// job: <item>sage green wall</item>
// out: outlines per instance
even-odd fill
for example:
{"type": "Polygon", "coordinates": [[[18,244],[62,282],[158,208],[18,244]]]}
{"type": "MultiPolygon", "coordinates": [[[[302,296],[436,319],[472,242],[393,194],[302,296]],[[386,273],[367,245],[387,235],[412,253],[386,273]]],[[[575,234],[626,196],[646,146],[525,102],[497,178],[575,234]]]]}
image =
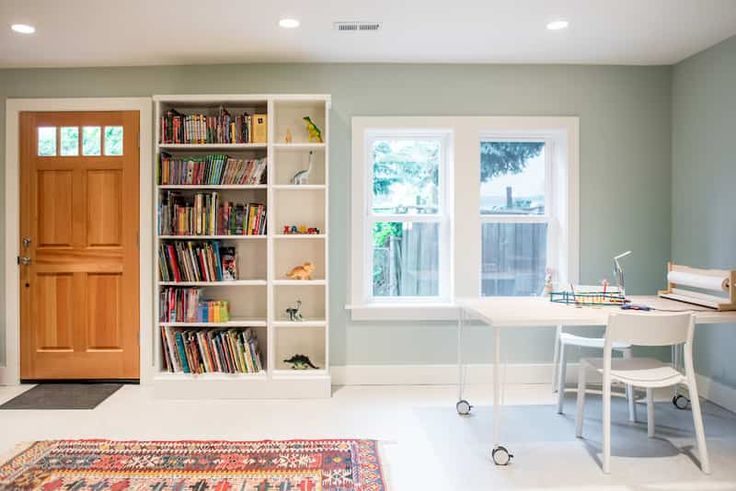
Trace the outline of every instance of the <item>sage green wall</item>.
{"type": "MultiPolygon", "coordinates": [[[[672,252],[674,261],[694,266],[731,269],[736,268],[736,36],[727,40],[676,65],[673,71],[672,192],[672,252]]],[[[736,389],[736,325],[722,325],[698,329],[695,344],[696,371],[736,389]]]]}
{"type": "MultiPolygon", "coordinates": [[[[632,293],[651,292],[662,286],[663,271],[670,254],[670,94],[671,67],[500,65],[352,65],[268,64],[262,65],[187,66],[122,68],[0,70],[0,98],[31,97],[149,96],[155,94],[224,93],[332,93],[330,222],[331,226],[331,351],[333,364],[433,364],[453,362],[455,350],[454,326],[449,323],[352,323],[343,308],[348,298],[349,242],[350,118],[357,115],[574,115],[580,117],[580,242],[582,280],[588,282],[610,277],[611,255],[631,248],[635,253],[626,260],[627,285],[632,293]]],[[[510,333],[509,360],[517,362],[540,362],[551,360],[552,334],[550,329],[510,333]]],[[[489,359],[491,341],[487,332],[477,330],[467,342],[476,360],[489,359]]],[[[4,155],[4,143],[0,139],[0,155],[4,155]]],[[[4,138],[4,128],[0,127],[0,138],[4,138]]]]}

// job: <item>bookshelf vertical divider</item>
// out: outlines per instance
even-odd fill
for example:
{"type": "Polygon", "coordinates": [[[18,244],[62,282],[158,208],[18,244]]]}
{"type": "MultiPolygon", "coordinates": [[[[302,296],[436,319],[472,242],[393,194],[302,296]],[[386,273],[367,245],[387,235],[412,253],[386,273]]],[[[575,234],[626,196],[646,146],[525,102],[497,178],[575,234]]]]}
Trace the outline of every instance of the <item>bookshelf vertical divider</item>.
{"type": "Polygon", "coordinates": [[[329,345],[328,263],[329,115],[331,102],[330,95],[273,94],[259,95],[197,95],[154,95],[155,112],[154,209],[155,266],[152,272],[155,287],[153,331],[154,348],[154,391],[158,397],[182,399],[219,398],[313,398],[330,396],[329,345]],[[185,302],[160,312],[162,290],[198,292],[196,318],[180,319],[175,310],[186,311],[185,302]],[[234,180],[227,170],[232,163],[237,168],[257,169],[259,159],[265,159],[265,177],[253,182],[234,180]],[[309,280],[290,279],[285,273],[309,261],[315,265],[309,280]],[[203,281],[204,269],[211,276],[224,275],[224,264],[237,264],[235,280],[203,281]],[[266,135],[239,130],[248,123],[265,113],[266,135]],[[316,368],[297,370],[285,361],[295,355],[306,355],[316,368]],[[226,127],[239,135],[222,138],[216,127],[223,114],[238,121],[226,127]],[[310,140],[303,117],[308,115],[321,131],[322,143],[310,140]],[[170,123],[174,114],[184,127],[175,139],[169,125],[163,135],[162,116],[170,123]],[[190,220],[172,218],[173,202],[193,216],[190,220]],[[296,307],[300,301],[302,320],[290,320],[286,309],[296,307]],[[218,205],[211,214],[196,207],[210,198],[218,205]],[[295,185],[291,177],[309,167],[308,180],[295,185]],[[222,159],[221,181],[213,180],[207,169],[216,169],[222,159]],[[166,182],[162,182],[160,169],[162,152],[167,158],[166,182]],[[222,301],[228,301],[229,316],[218,320],[219,311],[222,301]],[[259,354],[251,343],[251,358],[246,362],[250,334],[257,340],[259,354]],[[265,231],[257,233],[263,222],[256,219],[265,204],[265,231]],[[214,220],[214,229],[197,229],[200,215],[202,224],[214,220]],[[181,279],[194,268],[199,277],[181,279]],[[166,222],[162,223],[161,205],[166,205],[166,222]],[[212,339],[227,332],[235,341],[224,338],[212,339]],[[208,248],[216,259],[206,262],[208,248]],[[255,234],[243,233],[253,224],[255,234]],[[298,233],[284,233],[294,225],[298,233]],[[238,228],[239,218],[248,225],[238,228]]]}

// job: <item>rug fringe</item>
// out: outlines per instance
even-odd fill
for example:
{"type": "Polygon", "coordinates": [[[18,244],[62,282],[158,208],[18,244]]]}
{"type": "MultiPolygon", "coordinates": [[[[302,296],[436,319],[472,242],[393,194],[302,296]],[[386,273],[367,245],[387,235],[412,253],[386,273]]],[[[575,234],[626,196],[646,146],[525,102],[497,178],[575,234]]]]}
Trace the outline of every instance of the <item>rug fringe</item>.
{"type": "Polygon", "coordinates": [[[35,441],[25,442],[21,442],[14,445],[6,451],[0,453],[0,469],[7,464],[16,457],[24,452],[37,442],[35,441]]]}

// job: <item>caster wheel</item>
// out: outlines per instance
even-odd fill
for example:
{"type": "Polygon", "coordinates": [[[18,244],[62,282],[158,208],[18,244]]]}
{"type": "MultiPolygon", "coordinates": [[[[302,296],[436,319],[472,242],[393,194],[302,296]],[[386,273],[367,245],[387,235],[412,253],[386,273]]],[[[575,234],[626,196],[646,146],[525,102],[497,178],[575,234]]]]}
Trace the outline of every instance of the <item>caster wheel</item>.
{"type": "Polygon", "coordinates": [[[504,466],[508,465],[513,457],[504,446],[496,446],[492,451],[491,456],[494,463],[499,466],[504,466]]]}
{"type": "Polygon", "coordinates": [[[690,400],[686,397],[680,394],[676,394],[678,395],[673,396],[672,402],[674,406],[678,409],[683,410],[687,409],[690,402],[690,400]]]}
{"type": "Polygon", "coordinates": [[[467,400],[460,400],[456,405],[456,409],[458,414],[461,415],[468,415],[471,411],[472,407],[467,400]]]}

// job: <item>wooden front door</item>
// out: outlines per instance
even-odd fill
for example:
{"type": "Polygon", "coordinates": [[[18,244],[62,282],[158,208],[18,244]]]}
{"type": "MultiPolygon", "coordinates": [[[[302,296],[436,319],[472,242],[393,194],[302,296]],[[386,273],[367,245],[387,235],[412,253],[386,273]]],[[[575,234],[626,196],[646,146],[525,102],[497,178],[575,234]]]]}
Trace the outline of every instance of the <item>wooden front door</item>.
{"type": "Polygon", "coordinates": [[[21,114],[20,129],[20,237],[19,252],[21,315],[21,379],[138,379],[139,375],[139,256],[138,248],[139,214],[139,113],[135,111],[115,112],[27,112],[21,114]]]}

